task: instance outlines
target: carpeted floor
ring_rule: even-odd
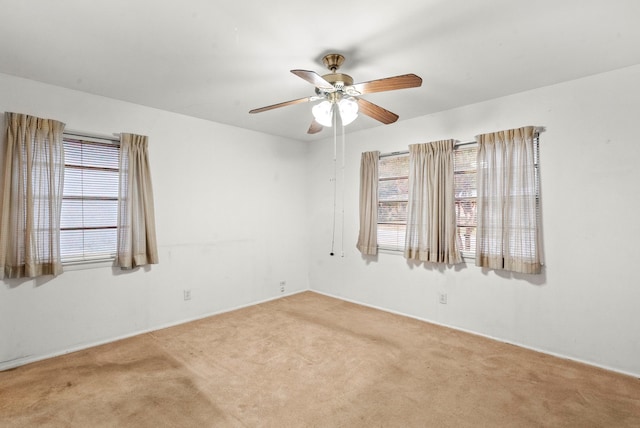
[[[32,364],[0,373],[0,427],[482,427],[640,427],[640,380],[430,324],[337,300],[308,291],[289,297]]]

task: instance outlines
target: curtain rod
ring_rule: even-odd
[[[409,150],[405,150],[401,151],[397,151],[389,153],[379,154],[379,158],[387,157],[400,155],[404,155],[409,153]],[[476,144],[476,141],[470,141],[466,142],[459,142],[454,145],[454,148],[456,148],[467,145]]]
[[[404,155],[409,153],[409,150],[405,150],[401,151],[397,151],[389,153],[379,154],[379,158],[395,156],[400,155]],[[454,149],[459,147],[468,145],[477,144],[477,141],[473,141],[459,142],[454,145]],[[534,134],[536,138],[539,137],[539,134],[546,131],[546,128],[540,126],[535,128]]]
[[[86,137],[116,142],[120,143],[120,133],[115,133],[110,136],[94,133],[82,131],[68,130],[64,129],[63,134],[79,137]]]

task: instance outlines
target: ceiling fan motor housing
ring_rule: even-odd
[[[353,78],[347,74],[337,73],[330,73],[332,74],[322,75],[323,79],[332,84],[338,91],[342,90],[345,86],[349,86],[353,85]]]

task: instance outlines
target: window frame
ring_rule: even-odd
[[[467,195],[463,196],[457,196],[458,192],[458,188],[453,189],[455,193],[454,197],[456,204],[460,201],[472,201],[475,205],[475,224],[471,225],[462,225],[458,214],[457,205],[456,208],[456,233],[459,238],[460,236],[459,229],[464,228],[474,228],[474,237],[469,251],[462,247],[462,242],[460,242],[461,246],[460,250],[461,254],[464,259],[475,259],[476,252],[475,249],[475,230],[477,230],[477,164],[475,170],[467,169],[457,169],[455,151],[458,150],[475,149],[477,159],[477,149],[478,145],[476,141],[469,141],[471,142],[457,143],[454,149],[454,175],[469,174],[474,174],[476,184],[474,196]]]
[[[65,155],[65,173],[67,168],[72,168],[76,170],[105,171],[119,174],[120,137],[115,134],[112,136],[106,136],[80,131],[65,131],[63,134],[63,144],[70,142],[92,145],[100,145],[117,147],[117,153],[115,161],[118,166],[117,168],[94,166],[87,166],[69,165]],[[104,253],[92,256],[88,256],[85,252],[86,247],[83,242],[83,253],[70,256],[63,257],[61,249],[61,261],[64,266],[82,265],[112,263],[116,256],[117,246],[117,224],[113,225],[105,226],[71,227],[63,227],[62,224],[64,220],[61,213],[61,223],[60,230],[61,236],[63,231],[81,230],[91,230],[116,229],[116,242],[112,249],[108,254]],[[116,201],[116,207],[120,205],[119,200],[119,196],[104,196],[99,195],[91,196],[69,196],[67,192],[63,192],[62,200],[87,201]],[[119,195],[119,179],[115,187],[110,189]],[[117,217],[117,208],[116,209],[116,219]]]
[[[395,247],[378,244],[378,250],[387,251],[396,254],[404,252],[404,248]],[[386,157],[399,156],[409,156],[409,150],[405,150],[403,151],[399,151],[387,153],[381,153],[379,156],[379,160]],[[454,151],[460,148],[477,147],[477,141],[468,141],[466,142],[459,142],[455,144]],[[475,259],[475,248],[471,251],[461,251],[462,257],[465,259]],[[380,178],[380,171],[378,174],[378,183],[400,177],[408,177],[408,168],[406,176],[390,177]],[[380,232],[378,228],[379,224],[388,224],[386,223],[381,223],[379,218],[376,226],[378,237]],[[456,229],[458,229],[458,217],[456,211]],[[476,196],[472,198],[477,201],[477,188],[476,191]],[[380,205],[381,201],[378,199],[378,208]],[[472,227],[477,227],[477,215],[476,218],[476,225]],[[456,201],[460,198],[454,196]],[[406,220],[404,224],[406,231]],[[464,199],[471,199],[469,196]],[[457,174],[455,170],[453,174]],[[382,202],[388,202],[386,200]]]
[[[534,138],[534,160],[536,212],[536,219],[539,228],[541,226],[541,194],[540,171],[540,132],[543,132],[544,128],[537,128]],[[459,197],[454,195],[456,202],[463,199],[467,200],[471,199],[475,200],[476,207],[475,220],[475,226],[460,225],[458,214],[456,209],[456,229],[463,227],[473,227],[477,229],[477,177],[476,179],[475,196],[469,196]],[[469,141],[467,142],[460,142],[455,145],[454,151],[463,148],[475,147],[477,151],[478,141]],[[409,150],[386,153],[379,154],[379,160],[385,157],[409,155]],[[386,246],[378,244],[378,250],[387,251],[395,254],[402,253],[404,249]],[[473,245],[472,251],[467,251],[461,248],[462,257],[465,259],[476,259],[475,245]],[[468,173],[469,170],[456,170],[455,157],[454,158],[454,174]],[[378,226],[380,223],[379,218],[376,226],[378,235],[380,237]],[[382,181],[378,172],[378,184]],[[477,164],[475,175],[477,176]],[[383,180],[389,180],[388,177]],[[472,242],[475,244],[475,238]],[[379,207],[380,201],[377,202]],[[453,190],[457,193],[457,189]],[[406,229],[406,221],[405,224],[405,231]]]
[[[379,225],[404,225],[404,230],[406,230],[406,217],[404,222],[387,222],[389,221],[381,222],[380,219],[380,210],[381,204],[386,204],[396,202],[406,202],[408,205],[408,187],[407,190],[407,199],[397,199],[399,198],[380,200],[380,183],[386,181],[401,180],[408,179],[409,170],[407,169],[406,174],[402,175],[386,177],[380,178],[380,169],[379,167],[378,174],[378,199],[377,203],[378,209],[378,218],[376,226],[377,231],[378,249],[381,250],[396,252],[403,252],[405,249],[398,246],[380,245],[380,232]],[[380,154],[378,158],[378,163],[382,158],[401,157],[409,157],[409,151],[402,151],[398,152]]]

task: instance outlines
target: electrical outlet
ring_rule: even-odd
[[[438,293],[439,299],[439,303],[442,304],[447,304],[447,294],[445,293]]]
[[[285,292],[286,285],[286,281],[280,281],[280,292],[283,293]]]
[[[185,301],[190,300],[191,300],[191,291],[190,289],[187,289],[183,290],[183,297]]]

